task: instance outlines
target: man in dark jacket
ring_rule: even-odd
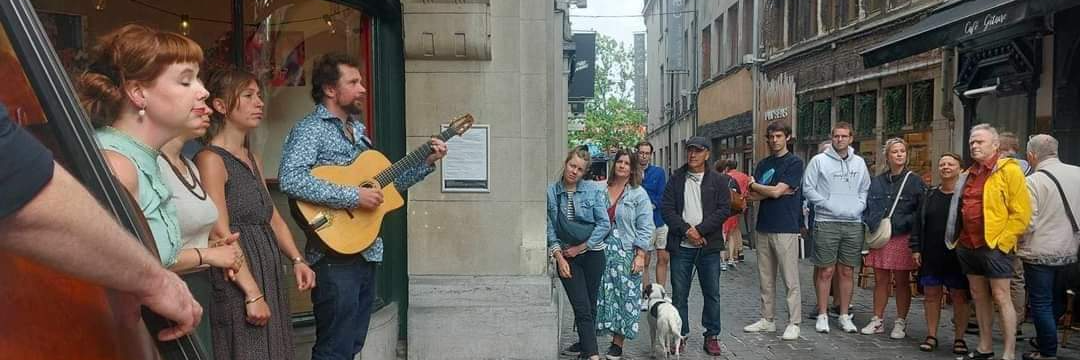
[[[688,309],[687,303],[693,271],[697,270],[704,301],[702,324],[705,329],[704,351],[713,356],[720,356],[721,348],[718,336],[721,329],[719,300],[721,264],[720,252],[725,248],[722,227],[730,212],[729,178],[710,169],[706,164],[710,154],[710,142],[702,137],[692,137],[686,143],[688,163],[675,171],[666,186],[661,204],[662,217],[669,229],[666,249],[671,255],[671,281],[673,293],[673,301],[682,319],[681,335],[686,336],[689,332]]]

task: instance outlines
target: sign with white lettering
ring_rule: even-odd
[[[1012,6],[983,13],[972,16],[963,21],[963,26],[959,29],[963,32],[958,36],[960,41],[977,36],[1012,25],[1026,18],[1027,7],[1021,4]]]

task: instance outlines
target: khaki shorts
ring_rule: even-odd
[[[856,269],[860,268],[862,256],[861,252],[864,241],[864,225],[859,222],[823,222],[819,221],[815,223],[814,234],[815,243],[813,256],[814,264],[820,267],[827,267],[839,263]]]
[[[651,241],[651,246],[652,244],[654,250],[664,250],[667,244],[668,226],[665,225],[660,227],[655,228]]]

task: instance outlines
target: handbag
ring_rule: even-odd
[[[745,211],[747,204],[745,195],[741,193],[741,190],[733,178],[729,176],[730,209],[730,215],[737,215],[741,214]]]
[[[559,203],[557,218],[555,225],[555,229],[556,235],[564,248],[567,247],[579,245],[587,241],[595,228],[595,224],[592,224],[579,221],[577,219],[571,220],[567,215],[562,199],[560,199]]]
[[[877,249],[885,246],[892,235],[891,232],[891,219],[907,181],[907,180],[911,173],[909,170],[905,175],[891,208],[887,216],[883,218],[875,231],[865,231],[865,242],[868,248],[873,249]]]

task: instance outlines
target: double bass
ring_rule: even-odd
[[[161,330],[172,326],[167,320],[141,307],[131,295],[113,291],[52,269],[28,259],[0,251],[0,357],[7,359],[28,359],[143,360],[148,359],[187,360],[206,359],[205,353],[191,335],[172,341],[158,341],[155,335]],[[32,88],[32,97],[25,101],[45,116],[27,128],[54,151],[58,162],[70,172],[125,226],[156,256],[157,251],[150,233],[134,202],[111,175],[98,150],[87,117],[79,105],[66,72],[60,63],[31,4],[26,0],[0,0],[0,54],[14,54],[22,73],[3,77],[8,81],[5,92]]]

